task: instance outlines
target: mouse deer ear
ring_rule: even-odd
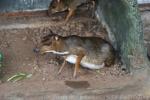
[[[58,36],[55,36],[55,37],[56,42],[59,38]]]

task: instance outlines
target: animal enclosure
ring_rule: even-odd
[[[85,68],[81,68],[81,71],[77,78],[72,77],[73,70],[74,68],[72,64],[67,64],[62,73],[59,76],[57,73],[63,61],[59,58],[55,60],[56,56],[51,54],[44,55],[44,56],[34,52],[34,48],[40,47],[41,37],[48,35],[51,31],[62,36],[76,35],[81,36],[93,36],[100,37],[107,40],[107,32],[95,17],[91,17],[92,15],[92,10],[82,7],[77,10],[75,15],[71,18],[69,22],[64,24],[66,12],[56,14],[52,16],[48,16],[46,11],[48,4],[42,2],[40,8],[38,4],[30,2],[35,0],[30,0],[29,5],[25,9],[16,7],[13,11],[14,13],[11,12],[12,5],[7,8],[0,9],[2,12],[0,18],[0,49],[4,54],[4,66],[1,73],[1,77],[0,90],[4,90],[0,92],[0,99],[5,100],[27,99],[32,100],[48,100],[52,98],[57,100],[61,100],[57,96],[63,97],[64,96],[78,96],[83,95],[87,97],[91,95],[89,98],[96,100],[100,99],[93,96],[107,95],[111,95],[112,91],[119,90],[123,87],[130,86],[132,78],[130,75],[121,70],[120,66],[116,63],[114,66],[108,67],[98,70],[90,70]],[[145,47],[148,47],[150,44],[150,11],[142,11],[141,14],[144,25],[144,31]],[[7,79],[18,72],[24,72],[32,75],[32,77],[14,83],[10,82],[7,82]],[[37,10],[37,8],[45,11],[27,12],[23,11],[30,10]],[[129,93],[137,91],[138,93],[138,86],[133,88]],[[30,4],[36,5],[32,9]],[[45,0],[45,2],[49,2],[51,0]],[[20,3],[25,3],[20,0]],[[119,92],[113,92],[116,94]],[[10,13],[5,13],[8,11]],[[14,1],[14,3],[18,1]],[[9,2],[10,4],[13,2]],[[40,0],[37,1],[41,2]],[[18,12],[15,11],[22,11]],[[141,1],[138,2],[141,3]]]

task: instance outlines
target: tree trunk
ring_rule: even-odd
[[[138,5],[136,0],[96,0],[96,15],[99,21],[103,24],[106,29],[108,33],[109,38],[112,44],[116,49],[119,53],[121,57],[121,60],[126,67],[128,72],[136,72],[137,70],[144,69],[148,70],[146,69],[149,67],[149,63],[146,55],[146,50],[144,46],[143,31],[141,19],[140,14],[138,9]]]

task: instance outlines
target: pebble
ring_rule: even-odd
[[[23,41],[27,40],[27,37],[26,36],[22,38]]]

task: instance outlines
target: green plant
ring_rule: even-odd
[[[33,75],[32,74],[22,73],[20,72],[14,75],[7,79],[9,80],[6,81],[16,82],[24,79],[29,78]]]

